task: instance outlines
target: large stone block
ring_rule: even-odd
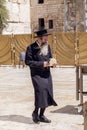
[[[6,6],[9,12],[9,19],[7,29],[6,27],[3,31],[3,33],[7,34],[5,33],[9,34],[13,33],[16,34],[16,33],[18,34],[29,33],[31,32],[30,23],[30,1],[28,0],[9,0],[8,2],[7,0]]]
[[[20,5],[19,14],[19,18],[21,22],[30,22],[30,9],[29,5],[25,4],[26,5],[22,4]]]

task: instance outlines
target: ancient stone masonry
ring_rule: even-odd
[[[6,34],[13,34],[11,33],[17,34],[32,33],[32,32],[42,28],[45,28],[49,30],[49,32],[64,32],[71,31],[71,32],[75,30],[76,28],[76,31],[84,31],[84,29],[86,25],[87,21],[86,24],[84,21],[86,21],[84,18],[86,16],[84,12],[84,9],[85,5],[84,0],[47,0],[6,0],[7,2],[7,4],[6,5],[9,12],[9,19],[7,28],[3,30],[3,33]]]
[[[41,22],[40,19],[44,19],[42,21],[42,26],[44,21],[44,27],[48,29],[50,30],[48,31],[63,31],[63,16],[64,18],[63,14],[64,16],[63,11],[64,7],[63,4],[63,0],[53,0],[55,1],[51,0],[44,0],[42,4],[39,3],[39,1],[33,0],[31,0],[31,13],[32,11],[31,16],[31,24],[32,30],[37,30],[41,25],[40,26]],[[52,28],[51,29],[49,24],[52,24],[52,23],[49,22],[53,22],[53,24]]]
[[[49,29],[49,31],[61,32],[62,31],[74,31],[76,25],[77,27],[77,31],[84,31],[84,1],[82,0],[76,1],[78,0],[53,0],[55,1],[51,0],[31,0],[31,26],[32,30],[37,30],[39,28],[44,26],[45,28]],[[52,21],[53,23],[52,29],[51,27],[50,29],[50,24],[51,24],[50,21],[51,19],[51,23]]]
[[[70,31],[68,32],[73,31],[84,31],[84,14],[85,16],[84,11],[84,0],[78,0],[80,1],[74,0],[64,0],[64,11],[65,9],[64,14],[65,14],[64,17],[64,28],[65,32]]]
[[[7,0],[7,4],[6,5],[9,12],[9,19],[7,28],[2,32],[5,34],[9,34],[13,33],[16,34],[29,33],[31,32],[30,23],[30,4],[29,0]]]

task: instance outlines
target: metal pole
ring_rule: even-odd
[[[78,54],[77,54],[78,52],[76,52],[76,100],[79,100],[79,66],[78,66],[78,61],[77,60],[78,60],[78,56],[77,56]],[[77,39],[77,17],[76,17],[76,14],[77,12],[76,12],[76,3],[75,3],[75,26],[74,26],[74,34],[75,34],[75,44],[76,44],[76,51],[78,51],[78,43],[77,43],[78,42],[78,39]],[[75,1],[76,2],[76,1]]]

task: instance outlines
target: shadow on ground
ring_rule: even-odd
[[[75,115],[79,115],[81,113],[78,113],[78,108],[75,106],[68,105],[60,109],[53,111],[50,112],[53,113],[59,113],[68,114]]]
[[[19,115],[3,115],[5,116],[0,116],[0,120],[5,121],[9,121],[21,123],[28,124],[33,124],[33,122],[31,118],[30,117],[26,117]]]

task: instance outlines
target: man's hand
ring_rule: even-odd
[[[49,62],[47,61],[44,62],[44,67],[48,67],[49,66]]]
[[[56,67],[57,63],[56,59],[55,58],[51,58],[49,64],[49,66],[54,67]]]

